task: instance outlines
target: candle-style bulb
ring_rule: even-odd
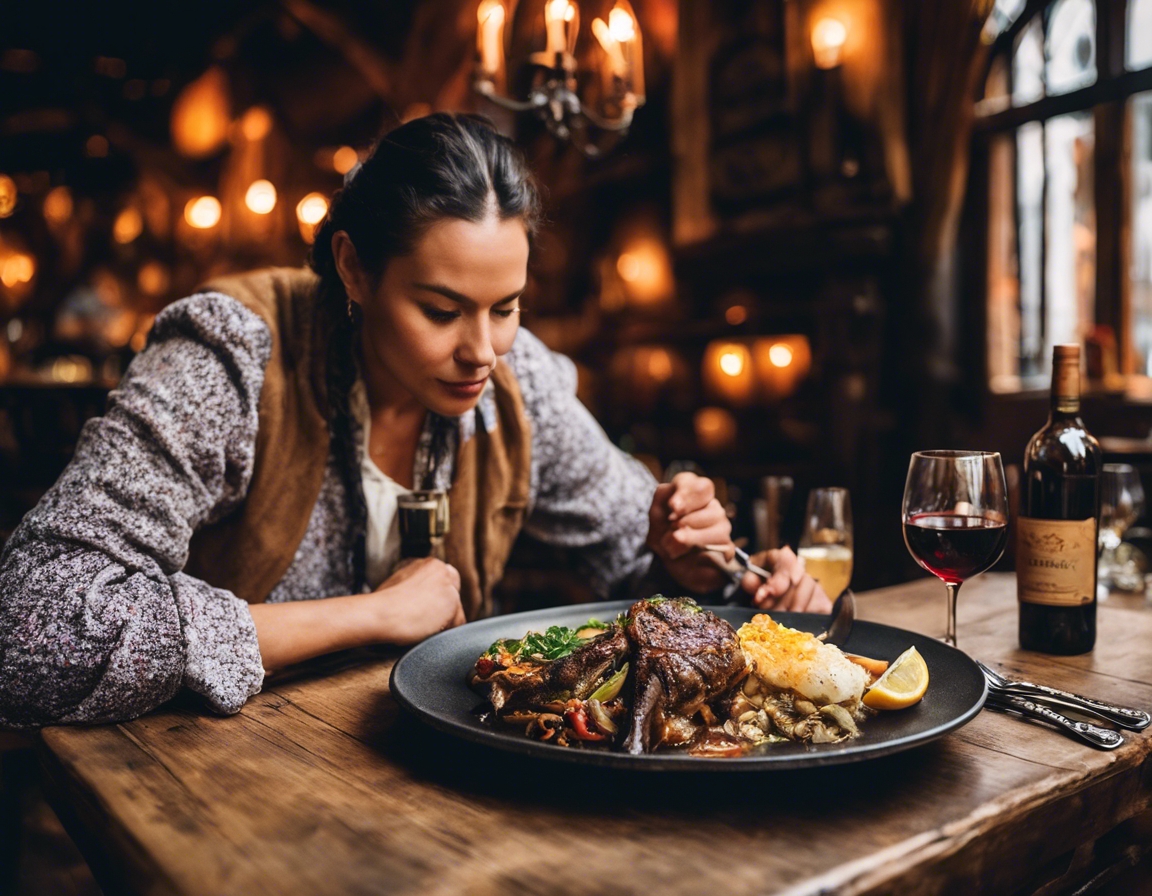
[[[622,43],[633,40],[636,34],[635,20],[630,13],[617,5],[609,12],[608,27],[611,35],[617,42]]]
[[[559,53],[562,57],[574,55],[578,24],[578,8],[569,0],[548,0],[545,6],[546,53],[549,59],[554,61]]]
[[[502,69],[503,55],[503,31],[507,13],[501,0],[482,0],[477,11],[478,24],[477,43],[480,69],[485,77],[491,79],[496,77]]]
[[[842,63],[844,46],[847,40],[847,27],[838,19],[829,17],[821,19],[812,28],[811,39],[815,63],[818,68],[825,69],[833,69]]]

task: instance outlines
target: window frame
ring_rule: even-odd
[[[1016,20],[994,39],[978,85],[985,85],[996,63],[1007,65],[1007,101],[982,99],[976,102],[972,142],[972,164],[965,215],[963,253],[975,263],[968,267],[964,285],[967,294],[983,296],[970,334],[980,346],[979,376],[983,393],[991,391],[987,351],[989,251],[986,238],[991,212],[988,196],[992,141],[999,137],[1014,137],[1021,126],[1076,112],[1090,112],[1094,126],[1094,199],[1096,219],[1095,323],[1112,327],[1118,342],[1120,373],[1131,376],[1135,371],[1130,282],[1132,191],[1132,125],[1128,101],[1133,95],[1152,90],[1152,65],[1130,72],[1126,67],[1128,9],[1130,0],[1095,0],[1096,82],[1060,95],[1047,95],[1026,105],[1012,106],[1012,59],[1018,35],[1038,16],[1054,5],[1057,0],[1028,0]],[[1018,392],[1031,391],[1028,384],[1022,383]],[[1019,217],[1013,224],[1019,236]]]

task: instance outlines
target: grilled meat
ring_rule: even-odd
[[[612,625],[599,635],[562,658],[550,661],[528,657],[518,657],[511,665],[503,666],[486,655],[480,658],[469,677],[469,684],[489,701],[499,715],[548,707],[563,704],[570,699],[585,699],[617,669],[629,651],[629,643],[620,625]]]
[[[712,702],[722,697],[746,675],[747,667],[736,633],[728,623],[687,598],[655,598],[635,603],[630,609],[625,626],[634,653],[635,687],[632,724],[625,742],[626,750],[635,754],[655,751],[661,744],[681,744],[690,740],[700,726],[693,719]]]

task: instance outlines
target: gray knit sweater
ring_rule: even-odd
[[[243,501],[251,477],[263,374],[272,349],[269,331],[259,317],[228,296],[206,292],[175,303],[157,317],[147,348],[133,361],[119,387],[110,394],[107,413],[85,425],[73,460],[53,487],[19,525],[0,556],[0,728],[121,720],[143,714],[187,688],[220,713],[236,712],[261,686],[264,676],[253,620],[243,600],[182,572],[193,531],[230,513]],[[600,592],[644,571],[650,559],[643,546],[654,481],[643,466],[614,448],[575,394],[575,367],[522,329],[507,359],[519,380],[533,434],[530,500],[525,532],[544,542],[574,549]],[[352,592],[349,505],[337,459],[330,455],[322,489],[294,561],[268,598],[272,602],[322,598]]]

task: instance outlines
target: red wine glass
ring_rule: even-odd
[[[946,586],[948,597],[946,643],[956,646],[956,598],[961,584],[991,567],[1002,556],[1007,540],[1007,503],[1005,479],[1000,455],[994,452],[937,450],[916,452],[912,455],[904,493],[902,515],[905,544],[916,562],[942,580]]]

